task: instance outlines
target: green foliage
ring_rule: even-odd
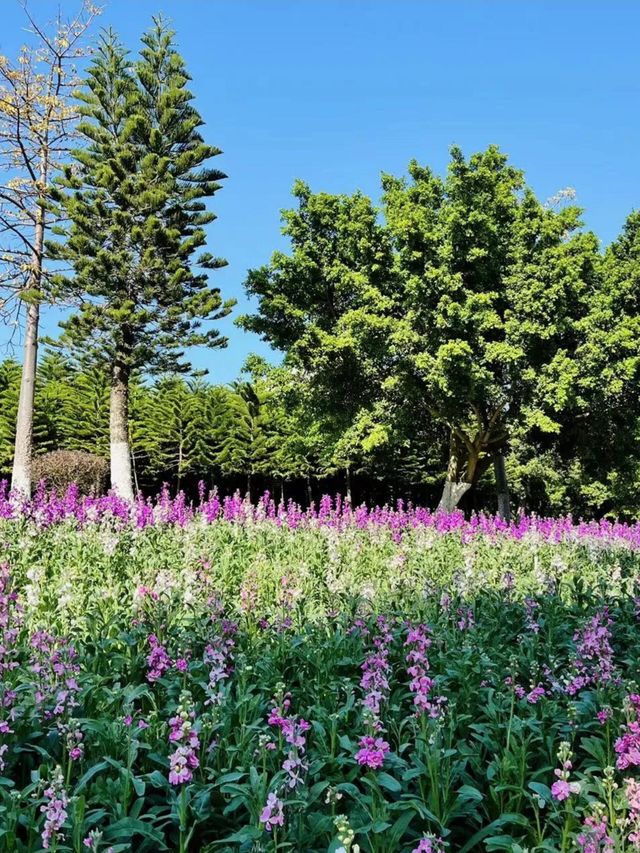
[[[0,362],[0,468],[4,471],[10,471],[13,459],[15,438],[15,427],[20,387],[21,367],[18,363],[11,359]]]
[[[443,506],[450,507],[472,486],[486,499],[487,470],[495,452],[505,453],[517,504],[528,509],[637,513],[639,401],[638,386],[638,246],[639,218],[635,213],[603,259],[595,235],[583,229],[580,210],[561,198],[542,204],[496,146],[467,158],[455,147],[444,179],[413,161],[406,179],[383,174],[382,220],[366,197],[313,193],[299,181],[293,188],[298,207],[283,213],[283,233],[290,239],[290,253],[276,252],[268,265],[248,273],[246,292],[258,299],[258,311],[239,322],[286,352],[285,364],[305,379],[306,408],[324,436],[323,469],[328,472],[348,467],[391,482],[398,473],[402,482],[432,484],[445,477],[460,491],[443,495]],[[594,433],[607,436],[606,451],[589,439]]]
[[[388,238],[377,220],[377,213],[369,200],[359,193],[349,196],[312,193],[304,183],[298,181],[292,190],[299,208],[283,212],[283,233],[291,239],[292,255],[276,252],[269,265],[250,272],[246,283],[247,293],[258,298],[259,313],[239,318],[242,327],[261,334],[276,347],[286,349],[292,365],[308,387],[307,401],[329,439],[325,457],[326,471],[347,467],[360,459],[360,444],[350,436],[350,428],[371,404],[384,373],[387,353],[385,342],[391,329],[384,315],[392,306],[393,288],[388,274],[392,257]]]

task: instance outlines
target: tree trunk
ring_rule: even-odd
[[[501,450],[493,450],[493,461],[497,495],[498,511],[498,516],[506,521],[510,521],[511,517],[510,498],[507,479],[504,456]]]
[[[247,475],[247,494],[249,501],[251,501],[252,495],[252,476],[250,471]]]
[[[33,248],[28,286],[30,300],[28,305],[25,330],[24,353],[17,417],[12,476],[12,489],[27,496],[31,495],[32,485],[33,429],[40,307],[40,289],[42,285],[44,245],[46,218],[43,195],[41,195],[35,211],[35,223]],[[46,153],[40,160],[39,175],[39,187],[42,194],[46,185],[48,172],[48,162]]]
[[[446,478],[444,485],[442,495],[437,510],[448,513],[453,512],[457,507],[459,502],[466,492],[470,489],[472,484],[465,481],[457,482]]]
[[[461,499],[472,486],[476,474],[479,457],[476,453],[470,454],[463,475],[461,475],[462,463],[462,444],[453,433],[450,440],[450,451],[446,477],[441,498],[437,510],[448,513],[453,512]]]
[[[110,456],[111,486],[115,493],[124,499],[132,502],[134,498],[131,459],[129,440],[129,418],[128,414],[129,398],[129,369],[121,362],[116,362],[113,366],[112,370],[110,396]]]
[[[306,486],[308,505],[310,507],[313,501],[313,497],[311,479],[310,475],[307,474],[306,479]]]
[[[462,461],[462,443],[452,430],[449,440],[449,462],[447,466],[447,473],[442,490],[442,494],[438,508],[441,512],[452,512],[458,505],[462,496],[468,492],[473,481],[471,477],[461,477]],[[470,459],[465,473],[469,472]]]
[[[348,465],[345,469],[346,500],[350,505],[352,502],[352,494],[351,473],[350,468]]]
[[[180,490],[182,476],[183,458],[183,440],[182,435],[179,442],[178,451],[178,461],[177,468],[176,487],[176,491],[179,492]]]
[[[35,389],[37,365],[39,310],[39,302],[33,301],[28,304],[25,332],[24,352],[16,426],[16,430],[11,488],[14,491],[28,497],[31,495],[32,485],[33,427]]]

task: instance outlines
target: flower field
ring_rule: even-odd
[[[327,498],[311,511],[209,495],[193,508],[181,497],[128,505],[113,497],[84,500],[72,491],[61,498],[41,492],[27,505],[0,494],[0,821],[0,851],[300,851],[388,853],[495,851],[619,851],[640,849],[640,632],[640,526],[522,518],[510,525],[490,517],[434,514],[417,508],[354,509]]]

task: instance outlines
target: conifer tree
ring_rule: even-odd
[[[192,102],[185,65],[164,22],[158,18],[144,37],[140,60],[133,65],[113,32],[101,36],[81,95],[83,120],[78,127],[86,145],[74,153],[76,163],[66,171],[59,200],[71,222],[66,242],[56,244],[54,256],[71,264],[75,275],[58,280],[65,291],[81,298],[78,310],[63,324],[61,342],[79,359],[106,366],[110,376],[110,447],[112,488],[127,499],[134,497],[129,434],[129,390],[134,371],[181,372],[190,370],[182,349],[193,345],[224,346],[227,342],[216,330],[202,327],[202,322],[226,316],[234,303],[222,301],[219,290],[209,285],[207,272],[226,263],[206,252],[196,255],[206,242],[205,226],[216,217],[205,209],[204,200],[218,191],[223,174],[205,164],[221,151],[204,141],[199,129],[204,122]]]

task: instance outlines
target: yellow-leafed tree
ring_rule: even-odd
[[[76,16],[66,21],[61,15],[48,26],[40,26],[24,6],[29,26],[30,42],[24,45],[15,61],[0,55],[0,168],[3,174],[0,186],[0,315],[16,329],[22,328],[24,352],[17,417],[12,479],[12,489],[30,494],[35,388],[40,307],[48,293],[45,263],[45,234],[55,221],[49,201],[52,183],[61,166],[67,158],[77,119],[77,108],[71,96],[77,82],[75,66],[84,54],[83,38],[99,9],[85,0]]]

